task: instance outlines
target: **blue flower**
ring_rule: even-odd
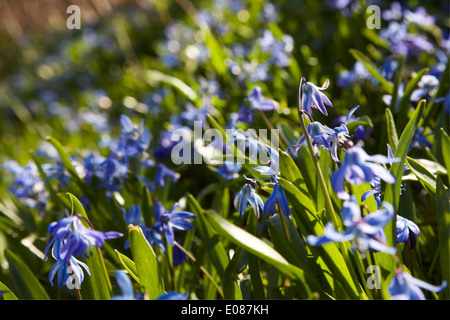
[[[411,248],[414,248],[416,243],[416,237],[420,235],[420,230],[418,226],[413,222],[399,215],[397,215],[396,227],[397,243],[406,243],[409,239],[411,246]]]
[[[73,289],[74,287],[79,288],[84,279],[84,275],[83,271],[81,267],[83,267],[90,276],[89,269],[87,265],[71,256],[68,263],[62,260],[60,254],[62,242],[56,242],[52,250],[52,255],[57,261],[52,267],[49,272],[48,280],[53,287],[53,280],[56,274],[57,276],[57,283],[59,287],[63,287],[65,285],[69,288]]]
[[[127,158],[133,157],[137,157],[141,153],[145,151],[149,147],[150,141],[150,131],[144,128],[144,119],[141,120],[140,127],[134,125],[130,118],[125,115],[121,115],[120,120],[122,135],[118,143],[116,152],[122,157]]]
[[[341,199],[345,200],[349,198],[349,194],[345,191],[344,180],[353,185],[358,185],[364,182],[370,183],[375,176],[377,176],[386,182],[391,184],[395,182],[395,178],[391,175],[387,169],[375,163],[389,163],[390,160],[385,156],[381,155],[377,155],[369,156],[361,147],[355,146],[345,152],[344,160],[341,166],[332,174],[331,181],[332,188]]]
[[[105,240],[121,237],[121,233],[113,231],[109,232],[103,232],[89,229],[84,226],[80,215],[69,216],[60,220],[57,222],[52,222],[48,227],[48,233],[54,237],[52,239],[45,249],[45,255],[47,255],[48,250],[53,243],[59,250],[58,254],[62,261],[69,263],[72,256],[77,257],[85,257],[92,249],[92,247],[102,247]]]
[[[395,276],[391,281],[388,287],[388,292],[390,295],[392,300],[425,300],[425,297],[423,293],[420,288],[422,288],[434,292],[439,292],[445,288],[447,284],[446,280],[439,286],[434,286],[427,283],[414,277],[407,273],[397,269]]]
[[[140,293],[134,294],[134,291],[132,283],[126,273],[127,272],[116,270],[115,273],[115,277],[118,285],[121,291],[122,295],[118,295],[111,297],[111,300],[143,300],[144,296],[142,293]]]
[[[129,169],[127,165],[114,157],[114,154],[112,154],[101,164],[97,173],[98,177],[102,182],[96,188],[105,187],[108,192],[115,191],[119,191],[119,186],[123,185],[124,181],[128,176]]]
[[[166,180],[165,182],[166,177],[170,177],[174,183],[176,183],[180,177],[180,174],[168,168],[163,164],[158,164],[157,167],[155,175],[155,183],[157,187],[163,188],[165,185]]]
[[[276,183],[271,194],[264,204],[263,213],[264,214],[265,214],[270,211],[271,216],[275,214],[276,212],[276,206],[278,205],[279,210],[285,215],[285,216],[290,217],[291,211],[285,195],[283,189],[279,183]]]
[[[381,181],[379,177],[378,176],[374,176],[370,182],[369,184],[371,185],[372,189],[373,190],[366,191],[361,197],[361,201],[365,201],[369,196],[374,195],[377,205],[378,209],[379,208],[381,199]]]
[[[259,219],[260,213],[260,209],[262,210],[264,206],[264,203],[260,197],[250,183],[246,183],[240,190],[236,195],[234,199],[234,205],[236,209],[239,213],[241,218],[243,216],[247,208],[250,206],[253,208],[256,215]]]
[[[174,245],[174,231],[180,230],[184,231],[189,230],[193,230],[193,224],[187,219],[193,219],[197,217],[194,214],[189,212],[183,211],[173,212],[180,206],[176,202],[168,212],[159,201],[155,201],[153,206],[154,210],[155,217],[157,222],[157,227],[161,227],[168,243],[172,246]]]
[[[318,237],[311,235],[307,236],[307,243],[313,246],[318,246],[333,242],[338,242],[351,241],[353,250],[357,250],[364,254],[367,250],[379,251],[394,255],[397,249],[388,247],[383,242],[383,227],[394,217],[394,209],[389,203],[383,202],[384,209],[376,211],[367,215],[361,216],[361,211],[355,196],[351,196],[349,200],[345,201],[341,213],[341,218],[346,229],[341,233],[336,231],[332,223],[327,223],[324,229],[324,235]]]
[[[261,87],[255,85],[252,91],[248,97],[248,100],[252,109],[260,110],[265,111],[271,111],[275,109],[277,105],[277,103],[273,100],[266,98],[262,96],[262,91]]]
[[[311,120],[312,118],[312,108],[318,109],[323,114],[327,116],[328,115],[327,110],[325,106],[333,107],[332,103],[326,95],[322,91],[328,88],[329,82],[330,81],[326,80],[322,87],[318,87],[310,82],[303,83],[301,88],[302,92],[301,97],[301,103],[302,111],[308,115]]]
[[[270,158],[268,165],[269,166],[263,166],[253,167],[252,170],[256,171],[268,177],[275,177],[278,175],[279,171],[279,153],[274,149],[266,145],[266,148],[269,154],[269,158]]]
[[[425,148],[425,147],[430,149],[432,148],[432,144],[427,139],[427,137],[433,135],[433,133],[432,132],[425,134],[425,128],[423,127],[419,127],[421,128],[417,128],[413,136],[411,143],[411,148]]]
[[[43,209],[48,198],[49,194],[39,174],[37,167],[34,162],[29,162],[23,167],[14,160],[8,160],[3,164],[2,168],[10,172],[14,176],[14,180],[8,190],[22,203],[32,208]]]

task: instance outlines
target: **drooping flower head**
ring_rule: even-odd
[[[412,248],[414,248],[416,244],[416,237],[420,235],[420,230],[418,226],[413,222],[412,221],[400,216],[401,215],[397,215],[396,227],[397,243],[406,243],[409,239],[411,247]]]
[[[447,284],[446,280],[439,286],[431,285],[423,281],[413,277],[409,274],[398,269],[395,275],[391,281],[388,287],[388,292],[390,295],[392,300],[425,300],[425,296],[420,288],[422,288],[434,292],[439,292],[445,288]]]
[[[346,228],[343,232],[337,232],[331,222],[326,224],[324,231],[324,235],[320,236],[315,236],[311,235],[307,236],[307,243],[313,246],[318,246],[333,242],[338,242],[351,241],[353,249],[365,254],[367,250],[379,251],[391,254],[396,252],[396,248],[387,247],[384,242],[384,236],[383,227],[394,217],[394,211],[392,206],[384,201],[383,205],[384,209],[379,210],[363,216],[361,216],[361,210],[355,196],[351,196],[349,200],[345,201],[341,212],[341,216],[343,223]]]
[[[328,114],[326,106],[333,107],[332,103],[326,95],[322,91],[328,88],[329,80],[326,80],[322,87],[318,87],[311,82],[306,82],[306,80],[302,79],[300,84],[301,88],[301,101],[299,101],[301,104],[299,112],[303,112],[307,114],[312,121],[312,108],[317,109],[323,114],[327,116]]]
[[[263,210],[264,204],[261,198],[256,192],[250,183],[246,183],[240,190],[236,195],[234,199],[234,205],[236,209],[239,213],[241,218],[243,216],[247,208],[250,206],[253,208],[256,215],[259,219],[260,214],[260,210]]]
[[[52,255],[56,262],[52,267],[49,272],[48,280],[53,287],[53,280],[56,274],[57,278],[57,283],[59,287],[67,286],[70,289],[77,288],[79,289],[84,279],[84,273],[81,267],[83,267],[90,276],[89,269],[87,265],[72,256],[70,257],[69,262],[66,262],[61,259],[60,254],[62,242],[56,242],[52,250]]]
[[[279,209],[285,216],[290,217],[290,215],[291,211],[287,200],[282,187],[279,183],[275,183],[273,190],[271,194],[264,204],[263,213],[264,214],[265,214],[270,211],[271,216],[275,214],[277,205]]]
[[[45,249],[45,255],[47,255],[48,250],[53,243],[59,250],[58,254],[61,260],[68,264],[72,256],[77,257],[83,257],[90,253],[91,253],[93,247],[102,247],[105,240],[121,237],[121,233],[113,231],[107,232],[103,232],[87,228],[84,226],[81,215],[75,215],[66,217],[56,222],[52,222],[48,227],[48,233],[54,237],[52,239]]]

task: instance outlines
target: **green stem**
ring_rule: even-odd
[[[277,204],[279,215],[280,213],[280,217],[283,229],[285,234],[288,241],[291,242],[289,233],[288,232],[285,222],[284,217],[284,215]]]

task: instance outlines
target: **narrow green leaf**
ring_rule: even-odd
[[[450,283],[450,213],[450,196],[449,189],[443,184],[442,180],[439,176],[437,179],[436,193],[437,205],[437,224],[438,228],[439,248],[439,256],[441,265],[442,275],[442,279]],[[450,289],[448,284],[444,291],[443,299],[450,299]]]
[[[391,148],[394,154],[398,145],[398,136],[395,121],[391,111],[388,107],[385,110],[386,116],[387,128],[387,132],[388,142]]]
[[[147,294],[150,300],[154,300],[164,293],[164,286],[163,279],[159,263],[151,246],[146,239],[140,227],[136,226],[129,226],[129,241],[133,259],[136,265],[137,274],[140,281],[140,285]]]
[[[77,180],[81,180],[77,172],[72,163],[68,154],[65,150],[64,148],[59,141],[52,137],[47,137],[47,141],[51,143],[53,145],[57,152],[63,165],[70,175]]]
[[[31,300],[49,300],[49,296],[42,285],[37,278],[30,269],[18,256],[8,249],[5,249],[5,256],[8,261],[9,267],[9,272],[16,286],[17,295],[20,299]]]
[[[166,74],[160,71],[156,70],[147,70],[145,73],[147,80],[150,84],[155,81],[166,83],[172,86],[177,89],[193,102],[197,102],[198,97],[195,91],[183,81],[175,77]]]
[[[136,282],[140,284],[140,282],[139,278],[137,274],[138,274],[135,262],[125,255],[121,253],[117,250],[116,249],[114,250],[119,260],[122,265],[128,272]]]
[[[406,157],[406,162],[409,167],[414,174],[415,174],[418,179],[418,180],[422,185],[430,194],[434,196],[436,192],[436,176],[433,175],[429,170],[414,159],[409,157]]]
[[[399,106],[398,115],[396,121],[398,129],[401,130],[403,129],[405,125],[407,120],[408,108],[410,104],[410,99],[413,92],[417,87],[418,84],[423,75],[430,69],[424,68],[418,72],[416,76],[409,81],[405,88],[404,93],[400,102]]]
[[[242,293],[237,282],[237,277],[247,266],[245,251],[238,247],[233,256],[225,270],[223,276],[223,288],[224,298],[228,300],[243,300]]]
[[[17,296],[4,284],[0,281],[0,291],[6,291],[2,296],[4,300],[18,300]]]
[[[349,49],[350,52],[356,60],[360,61],[373,77],[379,81],[384,91],[388,94],[392,94],[393,90],[393,84],[381,76],[377,69],[377,68],[368,57],[358,50],[354,49]]]
[[[287,276],[296,281],[302,288],[307,298],[311,296],[311,292],[308,285],[303,271],[297,267],[288,263],[286,259],[282,257],[279,253],[266,243],[242,229],[234,225],[214,212],[205,212],[204,214],[213,227],[222,235],[231,241],[236,245],[272,265]]]
[[[442,142],[441,146],[442,152],[442,153],[446,169],[447,169],[447,174],[449,182],[450,184],[450,138],[443,128],[440,129]]]
[[[248,263],[250,278],[252,284],[252,288],[253,298],[261,300],[265,300],[265,293],[264,288],[261,277],[261,272],[258,257],[252,254],[248,254]],[[257,236],[258,226],[258,221],[256,216],[251,210],[248,215],[247,230],[249,232],[253,235]]]

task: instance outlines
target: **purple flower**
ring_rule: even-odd
[[[141,120],[140,127],[134,125],[130,118],[125,115],[121,115],[120,120],[122,135],[118,143],[116,152],[122,157],[127,158],[137,157],[141,153],[145,151],[149,147],[150,141],[150,131],[144,128],[144,119]]]
[[[286,216],[289,217],[291,212],[289,205],[285,196],[284,191],[280,184],[276,183],[271,194],[264,204],[263,213],[264,214],[265,214],[270,211],[271,216],[275,214],[276,212],[276,206],[278,205],[279,210]]]
[[[71,256],[68,263],[62,260],[60,254],[62,242],[56,242],[52,249],[52,255],[57,261],[52,267],[49,272],[48,280],[53,287],[53,280],[56,274],[57,276],[57,283],[59,287],[63,287],[65,284],[68,288],[79,287],[84,279],[84,275],[83,271],[81,267],[83,267],[90,276],[89,269],[87,265]]]
[[[377,155],[369,156],[361,147],[355,146],[348,149],[345,154],[343,164],[332,174],[331,183],[333,189],[341,199],[345,200],[349,198],[349,194],[345,191],[344,180],[353,185],[358,185],[364,182],[370,183],[375,176],[377,176],[386,182],[391,184],[395,182],[395,178],[391,175],[387,169],[376,163],[389,163],[390,160],[385,156],[381,155]]]
[[[256,215],[259,219],[260,213],[260,209],[263,211],[264,203],[260,197],[250,183],[246,183],[240,190],[236,195],[234,199],[234,205],[236,209],[239,213],[241,218],[243,216],[247,208],[250,206],[253,208]]]
[[[302,111],[308,115],[311,120],[312,118],[312,108],[318,109],[323,114],[327,116],[328,115],[327,110],[325,106],[333,107],[331,102],[322,91],[328,88],[329,80],[326,80],[322,87],[318,87],[310,82],[303,83],[301,88],[302,92],[301,97],[301,103]]]
[[[166,177],[170,177],[174,183],[176,183],[180,177],[180,174],[168,168],[163,164],[158,164],[157,167],[155,175],[155,185],[161,188],[165,187]]]
[[[187,219],[193,219],[197,217],[192,213],[184,211],[180,211],[176,212],[174,211],[179,207],[179,203],[175,203],[172,208],[168,211],[165,209],[161,202],[155,201],[153,206],[154,210],[155,217],[157,222],[156,226],[161,227],[168,243],[172,246],[174,245],[174,232],[179,230],[184,231],[189,230],[193,230],[193,224]]]
[[[92,249],[92,247],[102,247],[105,240],[121,237],[121,233],[113,231],[109,232],[102,232],[86,228],[83,224],[81,215],[77,214],[77,215],[65,217],[57,222],[52,222],[48,227],[48,233],[54,237],[52,239],[45,249],[45,255],[52,244],[55,244],[57,249],[59,249],[57,254],[64,262],[69,263],[72,256],[77,257],[85,257]]]
[[[434,286],[427,283],[414,277],[409,274],[398,269],[394,277],[391,281],[388,287],[388,291],[390,295],[392,300],[425,300],[425,297],[423,293],[420,288],[422,288],[434,292],[439,292],[445,288],[447,284],[446,280],[439,286]]]
[[[420,235],[420,230],[418,226],[413,222],[407,219],[402,217],[399,215],[397,215],[396,228],[397,239],[397,243],[406,243],[409,239],[411,246],[411,248],[414,248],[416,243],[416,237]]]
[[[376,211],[361,217],[361,210],[355,196],[351,196],[349,200],[345,201],[341,212],[341,216],[343,223],[346,228],[343,232],[337,232],[332,223],[326,223],[324,230],[324,235],[318,237],[311,235],[307,236],[307,243],[313,246],[320,246],[332,242],[340,242],[351,241],[353,250],[358,249],[362,254],[369,250],[379,251],[394,255],[397,249],[388,247],[383,243],[384,236],[383,227],[394,217],[394,209],[389,203],[383,202],[384,209]]]
[[[252,168],[252,170],[259,172],[264,175],[268,177],[275,177],[278,175],[279,171],[279,156],[278,152],[274,149],[266,145],[267,151],[268,149],[270,159],[268,165],[269,166],[260,166]]]
[[[252,109],[260,110],[265,111],[271,111],[275,109],[277,105],[277,103],[273,100],[263,97],[261,87],[255,85],[252,91],[248,97],[248,100]]]

